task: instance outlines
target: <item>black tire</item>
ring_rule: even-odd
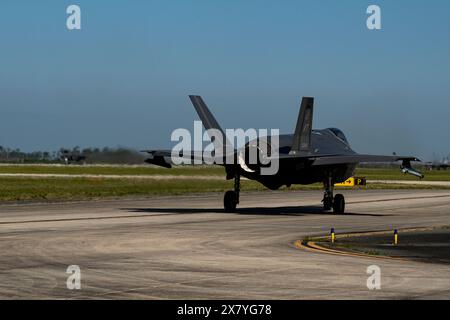
[[[342,194],[338,194],[336,195],[335,195],[333,203],[333,212],[339,214],[340,214],[344,213],[345,209],[345,199],[343,195]]]
[[[238,201],[236,192],[229,190],[231,191],[227,191],[224,196],[224,206],[225,212],[233,212],[237,209],[236,208]]]

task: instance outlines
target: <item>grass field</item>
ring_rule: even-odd
[[[360,176],[365,177],[369,180],[417,180],[417,178],[413,176],[407,174],[403,174],[399,168],[357,168],[354,176]],[[418,168],[425,176],[422,181],[450,181],[450,170],[435,170],[431,171]]]
[[[19,174],[19,173],[28,174],[70,174],[77,175],[81,174],[98,175],[224,175],[225,171],[223,167],[215,166],[193,166],[175,167],[171,169],[146,165],[138,166],[128,166],[94,165],[28,165],[0,165],[0,173]]]
[[[216,175],[223,176],[225,171],[223,167],[217,166],[191,166],[177,167],[170,169],[152,166],[122,166],[100,165],[89,166],[71,165],[0,165],[0,174],[4,173],[13,174],[69,174],[78,175],[82,174],[97,175],[189,175],[193,176],[204,175]],[[400,168],[357,168],[355,175],[365,177],[370,180],[416,180],[417,178],[401,173]],[[436,170],[432,171],[422,171],[425,175],[424,181],[450,181],[450,170]]]
[[[81,177],[77,176],[65,178],[51,177],[30,177],[0,176],[0,201],[12,201],[35,200],[39,201],[54,200],[75,200],[111,197],[161,195],[170,195],[200,192],[221,192],[232,189],[233,181],[226,181],[224,175],[224,169],[220,167],[181,167],[172,169],[138,166],[55,166],[33,165],[7,166],[0,164],[0,173],[15,174],[59,174],[78,175],[82,174],[97,175],[125,175],[129,176],[150,175],[171,175],[172,179],[148,179],[91,177]],[[362,168],[357,170],[356,175],[365,177],[372,180],[399,180],[406,179],[411,180],[410,176],[405,176],[397,169],[374,169]],[[450,181],[450,170],[448,171],[439,171],[427,172],[426,180]],[[413,186],[395,185],[371,184],[365,188],[399,188],[436,189],[436,187],[411,185]],[[242,180],[242,190],[266,190],[263,186],[253,181]],[[293,186],[289,189],[322,189],[321,183],[307,186]],[[220,176],[224,179],[198,180],[197,176]],[[172,177],[181,175],[186,177],[179,179]],[[437,187],[442,190],[446,187]]]

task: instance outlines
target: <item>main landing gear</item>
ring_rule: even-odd
[[[333,209],[334,213],[340,214],[344,213],[345,209],[345,197],[341,194],[337,194],[333,196],[334,185],[331,176],[324,183],[324,190],[323,206],[326,211]],[[240,183],[240,175],[235,173],[234,178],[234,190],[230,190],[225,193],[224,198],[224,208],[225,212],[235,212],[236,208],[239,203]]]
[[[225,212],[233,212],[236,210],[237,204],[239,204],[240,181],[240,176],[237,172],[234,177],[234,190],[227,191],[224,196],[224,206]]]
[[[340,214],[344,213],[345,209],[345,199],[343,195],[342,194],[338,194],[333,197],[333,193],[334,185],[330,176],[325,182],[324,180],[324,197],[322,201],[323,203],[324,210],[328,211],[329,210],[333,209],[334,214],[335,213]]]

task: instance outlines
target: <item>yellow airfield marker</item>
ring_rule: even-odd
[[[334,186],[341,187],[347,187],[362,186],[366,185],[366,178],[364,177],[352,177],[343,182],[334,184]]]

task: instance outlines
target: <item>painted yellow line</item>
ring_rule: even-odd
[[[362,258],[377,259],[395,260],[402,261],[411,261],[401,257],[381,256],[377,256],[368,254],[353,252],[346,251],[334,249],[326,248],[319,245],[314,242],[310,241],[304,244],[298,239],[295,243],[295,247],[308,251],[316,253],[322,253],[342,256],[346,256]]]
[[[393,234],[395,230],[384,230],[380,231],[376,231],[360,232],[341,234],[335,234],[335,240],[346,238],[362,236],[382,235],[387,234]],[[437,228],[441,228],[443,226],[438,226],[434,227],[419,227],[413,228],[399,229],[399,231],[404,232],[415,232],[428,231],[433,230]],[[332,238],[329,236],[324,236],[322,237],[317,237],[314,239],[321,240],[329,240]]]
[[[317,253],[322,253],[345,256],[369,258],[378,259],[384,259],[400,261],[410,261],[412,260],[404,257],[383,256],[379,256],[356,252],[347,251],[338,249],[334,249],[322,246],[318,244],[314,241],[306,241],[306,243],[300,240],[296,240],[294,243],[294,246],[299,249]],[[336,240],[340,238],[345,238],[362,236],[388,234],[394,232],[389,230],[390,231],[376,231],[353,233],[336,236]],[[422,231],[426,231],[435,229],[440,227],[424,227],[420,228],[414,228],[406,229],[400,230],[404,232]],[[315,238],[319,240],[330,241],[331,237],[329,236]]]

